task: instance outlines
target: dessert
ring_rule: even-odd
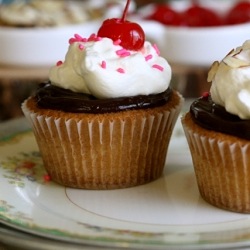
[[[45,167],[52,180],[65,186],[89,189],[106,189],[123,188],[143,184],[156,179],[162,175],[169,141],[182,104],[182,97],[169,87],[171,76],[171,69],[167,61],[160,56],[157,47],[144,40],[145,34],[139,25],[126,21],[126,14],[129,4],[128,0],[122,19],[115,18],[104,21],[97,34],[92,34],[87,39],[76,33],[69,41],[70,45],[64,61],[60,61],[51,69],[49,81],[40,85],[35,95],[27,99],[22,106],[22,110],[31,123],[39,146]]]
[[[199,189],[201,196],[209,203],[220,208],[237,212],[246,213],[250,212],[250,150],[250,90],[249,86],[250,76],[250,40],[247,40],[243,45],[233,50],[220,62],[215,62],[210,69],[208,76],[208,81],[212,83],[210,93],[206,93],[191,104],[190,111],[182,117],[182,123],[190,149]]]

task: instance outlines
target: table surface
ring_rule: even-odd
[[[3,65],[0,65],[0,79],[3,80],[9,80],[13,79],[14,80],[31,79],[35,79],[48,78],[49,71],[49,67],[19,67]]]

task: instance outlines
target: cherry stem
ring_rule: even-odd
[[[130,0],[127,0],[127,2],[124,10],[123,13],[121,20],[121,22],[124,22],[127,14],[130,3]]]

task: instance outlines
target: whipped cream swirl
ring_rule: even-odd
[[[170,66],[166,60],[160,56],[156,45],[152,45],[150,42],[146,41],[143,48],[139,51],[132,51],[126,50],[118,44],[120,41],[113,42],[110,38],[100,38],[93,34],[88,38],[83,38],[77,34],[69,40],[70,45],[64,62],[58,62],[56,66],[52,67],[50,71],[49,78],[53,85],[76,92],[90,94],[100,99],[123,97],[154,94],[160,93],[166,90],[169,86],[172,74]]]
[[[250,40],[247,40],[243,45],[233,50],[220,62],[215,62],[212,66],[208,75],[208,81],[213,83],[210,90],[212,99],[215,103],[225,107],[226,111],[232,114],[236,115],[242,119],[250,119]]]

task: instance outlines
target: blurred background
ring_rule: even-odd
[[[49,68],[64,57],[67,49],[69,37],[76,33],[90,34],[97,31],[102,21],[107,18],[121,16],[126,0],[80,0],[76,1],[64,0],[30,0],[24,1],[0,0],[0,122],[23,116],[20,107],[23,100],[33,93],[40,82],[48,79]],[[242,44],[249,37],[250,25],[250,2],[237,0],[179,0],[167,1],[157,0],[153,1],[147,0],[132,1],[128,19],[137,21],[144,29],[148,40],[158,45],[162,55],[169,61],[173,70],[172,86],[177,89],[187,98],[196,98],[204,92],[209,90],[210,86],[206,80],[208,70],[214,60],[220,60],[232,49]]]

